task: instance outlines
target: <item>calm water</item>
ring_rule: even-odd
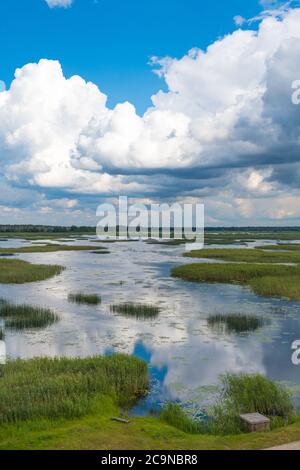
[[[17,255],[21,259],[36,263],[63,264],[67,269],[59,276],[39,283],[20,285],[0,285],[0,296],[16,302],[24,302],[53,308],[61,318],[59,323],[43,331],[27,331],[21,334],[6,333],[6,353],[11,358],[31,358],[35,356],[82,356],[120,352],[133,354],[146,360],[149,364],[152,380],[152,390],[149,396],[134,409],[135,413],[142,414],[158,407],[166,400],[180,400],[197,409],[212,399],[219,376],[225,372],[259,372],[273,379],[287,382],[294,387],[296,401],[299,402],[300,380],[300,368],[291,363],[291,344],[296,339],[300,339],[300,303],[268,298],[258,297],[247,288],[229,285],[194,284],[170,278],[170,271],[173,266],[190,261],[181,257],[184,247],[170,247],[158,245],[149,245],[143,242],[103,244],[112,252],[107,255],[98,255],[87,252],[66,252]],[[269,319],[268,324],[254,333],[246,335],[224,334],[212,330],[207,324],[208,314],[228,312],[254,313]],[[156,320],[137,320],[110,313],[110,305],[126,301],[143,302],[158,305],[162,311]],[[102,298],[101,306],[78,306],[67,302],[68,293],[78,291],[101,294]],[[31,243],[18,240],[0,243],[4,247],[20,246]]]

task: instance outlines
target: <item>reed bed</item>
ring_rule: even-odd
[[[59,317],[53,312],[49,309],[31,306],[29,305],[18,305],[12,304],[2,299],[0,303],[0,318],[3,318],[5,321],[5,327],[11,330],[21,331],[27,329],[37,329],[44,328],[50,326],[58,321]]]
[[[101,298],[99,295],[95,294],[85,294],[81,292],[77,292],[79,293],[73,293],[69,294],[68,298],[69,302],[80,304],[95,305],[97,305],[101,303]]]
[[[253,332],[262,327],[266,324],[266,320],[259,316],[252,314],[232,313],[227,314],[217,314],[209,316],[207,321],[209,326],[223,332],[228,333],[242,333]]]
[[[64,267],[57,265],[38,265],[23,261],[22,260],[0,259],[0,283],[9,284],[11,283],[16,284],[20,284],[30,282],[35,282],[44,280],[52,277],[61,273],[64,269]]]
[[[142,360],[124,355],[114,355],[109,357],[93,357],[81,359],[57,358],[53,359],[45,358],[38,358],[27,361],[19,360],[8,362],[4,367],[4,374],[0,381],[0,399],[1,407],[0,424],[47,418],[52,419],[71,419],[86,415],[93,412],[99,402],[107,396],[116,404],[120,406],[128,406],[140,397],[147,393],[149,385],[147,365]]]
[[[111,305],[110,310],[114,313],[120,314],[129,317],[133,317],[137,319],[143,319],[141,320],[149,319],[153,319],[157,317],[160,313],[160,309],[156,306],[151,305],[147,304],[137,303],[132,303],[123,303],[119,304]]]

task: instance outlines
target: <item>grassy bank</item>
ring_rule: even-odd
[[[199,264],[184,265],[173,269],[171,274],[175,277],[194,282],[219,283],[229,283],[242,284],[251,287],[253,291],[259,295],[270,296],[277,296],[286,297],[295,300],[300,300],[300,266],[289,266],[266,264],[230,264],[232,263],[221,264],[197,263]]]
[[[233,262],[262,263],[300,263],[300,252],[294,251],[289,252],[287,251],[264,251],[260,249],[251,249],[243,248],[241,249],[205,249],[192,251],[183,255],[186,257],[193,258],[212,259]]]
[[[8,253],[11,254],[34,253],[46,253],[50,252],[73,251],[90,251],[94,249],[99,249],[99,247],[97,246],[64,245],[47,244],[45,245],[34,245],[26,247],[12,248],[0,248],[0,254],[4,254]]]
[[[0,283],[9,284],[21,284],[23,283],[41,281],[47,279],[59,274],[63,271],[64,267],[57,265],[38,265],[29,263],[21,260],[9,259],[0,259]]]

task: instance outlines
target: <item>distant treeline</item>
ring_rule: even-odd
[[[0,225],[0,233],[73,233],[95,233],[96,227],[86,226],[57,226],[35,225]],[[291,226],[289,227],[272,227],[268,226],[254,227],[248,226],[250,227],[206,227],[204,232],[253,232],[268,232],[272,233],[277,232],[300,232],[300,227]],[[174,231],[171,227],[171,232]],[[118,233],[118,227],[117,230]]]
[[[0,225],[0,232],[3,233],[68,233],[77,232],[75,233],[81,232],[86,233],[88,232],[95,233],[95,227],[79,226],[68,226],[70,227],[62,226],[56,226],[34,225]]]

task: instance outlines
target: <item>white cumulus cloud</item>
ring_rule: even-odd
[[[49,7],[52,8],[58,7],[62,7],[66,8],[71,6],[73,2],[73,0],[45,0]]]

